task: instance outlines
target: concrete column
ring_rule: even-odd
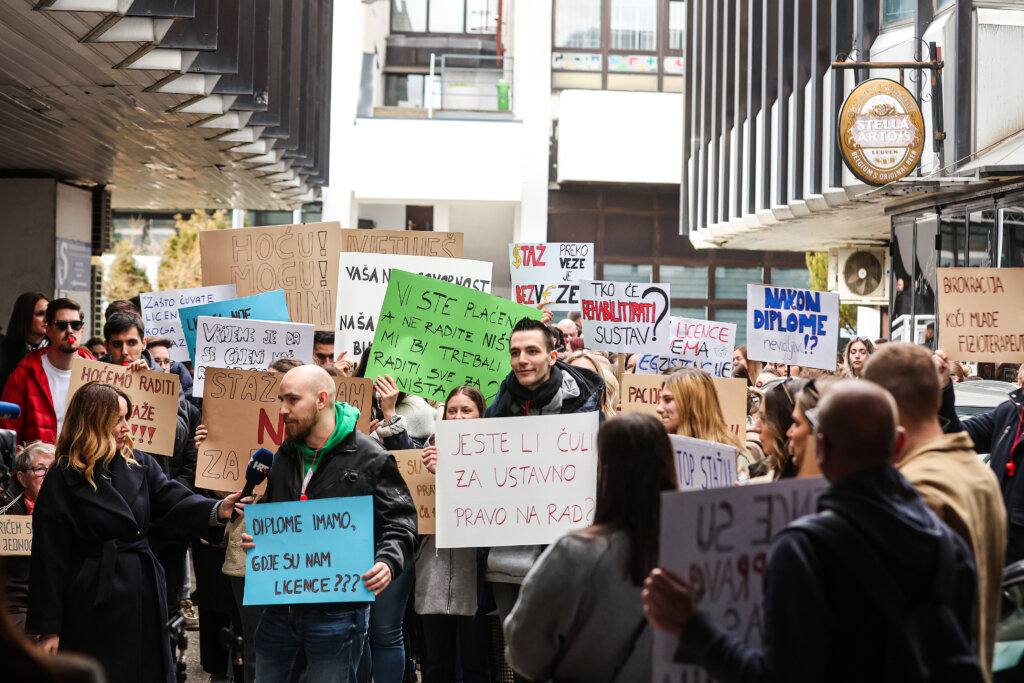
[[[4,249],[0,251],[0,271],[7,295],[0,298],[0,324],[7,325],[17,295],[27,291],[37,291],[51,298],[62,297],[72,298],[81,305],[88,325],[92,307],[91,288],[92,192],[48,178],[0,178],[0,205],[4,206],[4,218],[0,226],[4,239]]]
[[[551,123],[551,56],[552,0],[505,0],[512,7],[513,19],[509,28],[510,35],[505,45],[512,45],[515,59],[513,105],[516,116],[523,121],[525,137],[523,148],[523,174],[522,197],[514,232],[516,241],[547,241],[549,142]]]

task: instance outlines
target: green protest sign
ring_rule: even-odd
[[[512,329],[523,316],[541,320],[542,311],[452,283],[393,269],[381,311],[365,375],[369,379],[389,373],[402,391],[443,402],[450,390],[459,385],[478,386],[489,403],[497,393],[501,382],[511,369],[508,341]]]

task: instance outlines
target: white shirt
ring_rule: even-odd
[[[57,421],[57,434],[60,434],[65,414],[71,374],[71,370],[62,370],[54,366],[48,359],[48,354],[43,354],[42,359],[42,364],[49,386]]]

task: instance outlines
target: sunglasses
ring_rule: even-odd
[[[80,331],[84,326],[84,321],[75,321],[57,320],[50,324],[58,330],[62,332],[65,331],[70,327],[74,331]]]

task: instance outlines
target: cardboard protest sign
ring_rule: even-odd
[[[810,367],[835,371],[839,335],[839,294],[834,293],[752,284],[747,286],[747,345],[749,359]]]
[[[620,385],[621,413],[644,412],[657,416],[656,410],[660,399],[661,389],[666,377],[661,375],[633,374],[622,374]],[[724,378],[712,377],[727,428],[745,442],[747,394],[745,380],[738,378]]]
[[[667,370],[683,367],[697,367],[716,377],[731,377],[733,352],[736,344],[736,324],[670,316],[669,331],[665,347],[658,353],[643,353],[638,356],[636,370],[640,373],[662,374]]]
[[[338,255],[342,249],[342,233],[337,222],[200,231],[201,265],[204,285],[236,284],[238,296],[244,297],[283,288],[291,321],[312,324],[318,329],[334,330],[334,312],[337,290]]]
[[[585,280],[580,283],[580,292],[583,326],[583,335],[588,348],[613,352],[641,352],[660,353],[668,337],[670,297],[670,286],[666,284],[631,283]]]
[[[0,515],[0,556],[31,556],[32,536],[32,515]]]
[[[435,482],[435,475],[430,473],[423,464],[422,457],[422,450],[396,450],[391,452],[397,462],[400,472],[408,487],[417,511],[418,523],[418,534],[425,535],[434,534],[436,527]]]
[[[557,311],[575,311],[580,309],[579,285],[581,281],[594,279],[594,245],[590,243],[519,243],[509,245],[512,292],[517,303],[529,305],[549,303],[548,310]]]
[[[495,296],[415,274],[394,270],[389,283],[365,374],[368,378],[390,374],[402,391],[443,402],[452,388],[461,385],[471,385],[479,388],[489,403],[497,393],[501,382],[510,372],[509,336],[516,323],[524,317],[540,320],[543,312]]]
[[[704,490],[734,486],[737,478],[737,449],[733,446],[676,435],[669,434],[669,438],[672,446],[680,491]]]
[[[196,361],[194,368],[193,396],[200,397],[204,396],[205,374],[208,368],[224,368],[248,370],[265,370],[276,360],[283,358],[295,358],[307,364],[312,362],[314,326],[307,324],[234,319],[200,316],[196,325]]]
[[[179,377],[175,374],[149,370],[131,371],[124,367],[103,362],[84,359],[76,356],[72,360],[71,376],[67,399],[70,403],[72,396],[85,384],[91,381],[103,382],[121,389],[131,399],[132,413],[128,420],[132,439],[136,448],[151,454],[169,456],[173,454],[177,420],[179,389]]]
[[[227,492],[237,491],[244,485],[246,467],[253,453],[261,447],[275,452],[285,437],[285,425],[279,411],[278,393],[282,374],[269,371],[237,370],[210,367],[206,371],[206,382],[202,419],[210,434],[199,446],[195,481],[198,487]],[[373,391],[371,379],[334,377],[338,400],[359,408],[361,412],[356,429],[365,432],[369,426]],[[265,488],[263,484],[256,492],[262,493]]]
[[[255,548],[246,551],[246,576],[243,605],[297,604],[374,601],[374,593],[366,589],[361,577],[374,565],[373,502],[371,495],[251,505],[245,511],[248,532],[254,536]]]
[[[348,352],[348,359],[357,363],[366,348],[372,342],[392,271],[401,270],[452,283],[489,294],[491,288],[492,266],[490,262],[461,259],[417,256],[355,253],[342,253],[339,261],[337,315],[337,325],[335,341],[335,356],[340,357],[342,351]]]
[[[763,579],[772,539],[792,520],[815,511],[815,496],[828,486],[824,479],[816,477],[749,486],[732,486],[711,490],[662,493],[660,548],[659,565],[687,578],[694,586],[696,603],[713,621],[751,648],[760,648],[764,638]],[[672,657],[679,641],[667,634],[655,632],[652,681],[705,681],[711,678],[700,669],[675,664]]]
[[[598,412],[576,414],[472,420],[443,420],[437,423],[436,440],[438,449],[436,503],[436,541],[439,548],[502,546],[552,543],[568,531],[588,526],[592,521],[596,498]]]
[[[285,296],[283,290],[276,290],[271,292],[216,302],[179,308],[179,317],[185,339],[186,347],[194,366],[196,361],[195,357],[197,322],[198,316],[207,316],[240,319],[254,319],[267,321],[290,322]]]
[[[464,234],[456,232],[410,231],[347,229],[342,229],[342,252],[350,252],[458,258],[463,258]]]
[[[937,273],[938,297],[938,333],[941,346],[951,360],[989,362],[1024,362],[1024,309],[1020,304],[1021,294],[1024,290],[1024,268],[999,269],[993,268],[938,268]]]
[[[171,361],[187,362],[191,360],[191,355],[179,317],[179,308],[218,302],[237,298],[236,287],[232,284],[144,293],[140,294],[146,337],[167,338],[172,344],[169,352]]]

